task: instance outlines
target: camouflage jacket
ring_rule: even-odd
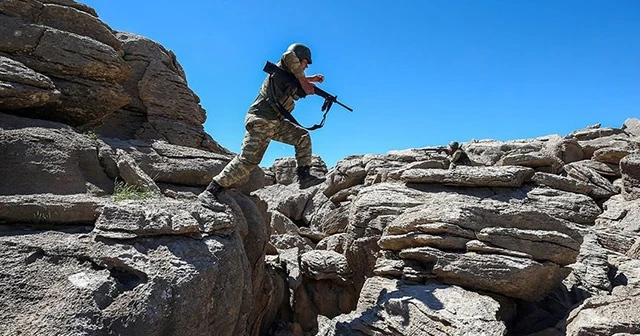
[[[297,92],[297,86],[278,75],[268,75],[263,82],[258,95],[249,109],[249,113],[257,115],[267,119],[284,119],[283,115],[279,111],[279,105],[283,107],[286,111],[291,113],[295,107],[295,100],[299,99]],[[292,73],[298,78],[306,76],[299,61],[293,51],[288,51],[283,54],[277,65]]]
[[[465,151],[461,149],[457,149],[451,154],[450,155],[450,162],[454,163],[458,165],[471,165],[471,161]]]

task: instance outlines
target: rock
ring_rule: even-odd
[[[48,77],[34,71],[25,66],[21,63],[5,57],[0,57],[0,99],[3,110],[16,110],[43,106],[49,104],[54,104],[59,101],[60,93],[56,88],[52,81]]]
[[[423,203],[423,193],[415,190],[409,189],[402,185],[390,183],[381,183],[362,189],[350,207],[347,231],[354,233],[357,238],[364,236],[373,236],[380,235],[386,226],[405,210]]]
[[[628,155],[632,153],[632,151],[627,149],[609,148],[603,148],[596,150],[593,154],[592,159],[599,162],[608,163],[618,165],[621,159]]]
[[[631,258],[638,259],[640,259],[640,236],[635,242],[631,248],[625,254]]]
[[[445,252],[429,247],[419,247],[404,250],[400,252],[400,257],[418,261],[424,264],[432,265],[432,272],[444,283],[454,284],[471,289],[490,291],[504,295],[529,301],[537,301],[542,299],[554,289],[560,281],[568,275],[570,271],[551,262],[537,262],[530,259],[499,255],[467,253],[463,254]],[[484,271],[491,268],[491,272]]]
[[[454,236],[444,235],[434,235],[422,233],[413,233],[409,233],[383,236],[378,242],[379,245],[382,249],[389,250],[399,251],[407,248],[424,246],[428,246],[446,250],[456,250],[465,249],[466,243],[471,239]]]
[[[289,185],[275,184],[256,191],[253,194],[263,201],[267,203],[269,210],[277,210],[293,221],[300,221],[303,217],[303,212],[309,200],[313,198],[318,189],[317,188],[299,189],[297,184]]]
[[[86,194],[99,196],[113,193],[114,182],[105,173],[98,159],[95,142],[90,137],[75,132],[71,127],[58,123],[22,118],[0,113],[0,123],[4,128],[0,135],[0,152],[6,153],[0,161],[0,173],[3,177],[0,181],[0,195],[24,195],[49,193],[59,195]]]
[[[364,179],[367,173],[365,169],[366,165],[363,159],[363,156],[349,156],[342,160],[338,161],[336,165],[327,174],[326,188],[323,192],[325,196],[330,197],[338,192],[349,188],[355,185],[364,183]]]
[[[30,194],[28,195],[0,195],[0,222],[5,223],[26,223],[38,225],[48,225],[53,224],[60,225],[83,224],[93,224],[99,216],[102,208],[107,201],[103,198],[95,197],[84,194],[55,195],[53,194]]]
[[[532,181],[536,184],[570,192],[584,194],[589,194],[592,190],[594,187],[584,182],[573,178],[541,172],[537,172],[532,176]]]
[[[297,248],[303,253],[314,249],[314,243],[308,238],[295,234],[272,234],[270,238],[270,243],[274,246],[279,250],[288,250],[293,248]]]
[[[633,154],[626,157],[620,161],[620,168],[622,176],[623,185],[622,194],[626,200],[635,200],[640,198],[640,154]]]
[[[118,160],[117,165],[120,175],[126,184],[142,191],[148,192],[156,196],[161,194],[159,187],[155,183],[137,164],[132,157],[122,150],[118,148],[117,152]]]
[[[300,234],[298,226],[290,219],[286,216],[280,212],[276,210],[270,212],[270,218],[271,216],[270,224],[271,232],[274,234],[287,234],[298,235]]]
[[[628,133],[635,136],[640,136],[640,119],[634,118],[628,118],[624,123],[622,127],[623,130]]]
[[[577,140],[571,139],[565,139],[560,138],[551,140],[546,146],[545,149],[550,153],[561,160],[565,164],[578,161],[583,160],[584,156],[583,150],[581,146]]]
[[[580,141],[579,142],[583,149],[585,159],[592,158],[594,154],[597,150],[604,149],[610,150],[633,151],[638,149],[637,146],[636,141],[623,131],[617,134],[604,137],[597,137],[593,139]]]
[[[605,335],[632,335],[640,333],[640,314],[637,307],[640,303],[640,297],[636,291],[625,295],[599,296],[586,299],[582,305],[572,311],[567,319],[566,334],[571,336],[578,335],[592,334]]]
[[[297,172],[297,166],[296,159],[293,157],[277,158],[269,169],[275,176],[276,183],[279,184],[289,185],[298,181]],[[318,155],[313,155],[312,159],[311,170],[312,175],[317,176],[324,176],[327,172],[327,167],[323,160]]]
[[[437,335],[501,335],[506,333],[506,327],[498,316],[500,304],[491,297],[468,291],[456,286],[448,286],[436,283],[429,283],[422,285],[408,285],[396,280],[386,279],[379,276],[368,279],[361,293],[356,310],[352,313],[339,316],[330,321],[324,321],[320,327],[317,335],[322,336],[345,335],[369,335],[377,333],[388,335],[414,335],[418,336]]]
[[[407,170],[403,172],[400,178],[403,182],[412,183],[437,183],[447,185],[475,187],[518,187],[525,181],[530,179],[534,172],[531,168],[513,166],[497,167],[469,167],[461,166],[452,170],[426,169],[417,169]]]
[[[640,218],[640,200],[626,201],[621,197],[613,197],[604,204],[606,210],[596,219],[596,228],[599,229],[599,232],[604,231],[618,233],[636,233],[640,232],[640,221],[637,220]]]
[[[562,233],[538,230],[524,230],[509,228],[494,228],[483,228],[477,235],[478,239],[483,242],[487,242],[495,246],[524,253],[531,256],[532,259],[539,261],[551,261],[562,266],[564,266],[574,263],[579,252],[580,242]]]
[[[247,324],[243,308],[245,303],[252,302],[251,277],[241,241],[237,234],[221,236],[211,235],[199,240],[179,236],[147,238],[121,243],[117,241],[101,242],[84,233],[70,233],[51,231],[26,231],[0,237],[0,256],[2,260],[4,281],[0,285],[3,294],[0,298],[0,305],[4,307],[0,330],[7,334],[96,334],[106,330],[118,334],[165,335],[188,329],[192,335],[209,335],[211,328],[224,335],[232,335],[237,330],[244,330]],[[224,301],[224,305],[211,304],[211,297]]]
[[[341,282],[345,282],[351,277],[351,271],[344,255],[333,251],[323,250],[314,250],[302,254],[300,258],[300,267],[303,274],[311,278],[318,280],[327,279]]]
[[[529,153],[520,153],[508,154],[502,157],[495,165],[502,166],[521,166],[534,168],[543,167],[551,167],[555,170],[563,164],[557,157],[547,154],[540,152],[533,152]]]
[[[345,254],[349,247],[352,243],[354,239],[352,235],[345,233],[341,233],[328,236],[324,238],[316,245],[316,249],[321,250],[325,250],[334,251],[341,254]]]
[[[597,217],[601,212],[600,208],[593,199],[585,195],[568,192],[554,189],[537,187],[527,191],[525,204],[534,207],[538,211],[548,214],[555,218],[562,219],[585,225],[593,225]]]
[[[616,191],[612,183],[603,177],[595,170],[584,165],[579,164],[579,162],[575,162],[563,166],[568,175],[572,177],[587,183],[594,187],[589,195],[597,199],[604,198],[608,198],[616,194]]]
[[[592,140],[598,138],[607,137],[613,135],[622,134],[625,132],[621,129],[613,128],[603,128],[597,127],[595,128],[588,128],[584,130],[575,131],[571,133],[566,136],[567,139],[586,140]]]
[[[99,19],[95,13],[91,14],[79,9],[54,3],[44,3],[38,18],[37,23],[50,27],[88,37],[105,44],[111,47],[115,50],[120,50],[122,46],[120,42],[114,35],[109,27]]]

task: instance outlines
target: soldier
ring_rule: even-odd
[[[448,145],[446,150],[445,150],[449,158],[450,162],[449,169],[455,169],[458,164],[463,165],[472,165],[472,162],[464,151],[459,145],[459,143],[455,141],[451,141]]]
[[[295,107],[294,100],[299,99],[296,85],[274,74],[267,77],[260,88],[258,96],[250,107],[245,119],[245,127],[246,131],[242,144],[240,154],[233,158],[218,175],[214,177],[204,192],[197,197],[206,205],[218,200],[218,195],[220,191],[235,184],[251,172],[260,162],[271,140],[275,140],[294,146],[300,188],[304,189],[323,182],[325,178],[318,178],[310,174],[310,167],[312,159],[312,146],[309,132],[303,128],[285,119],[280,111],[284,109],[290,113]],[[305,44],[293,43],[283,54],[277,65],[289,72],[293,73],[306,93],[313,94],[315,86],[313,82],[323,83],[324,76],[320,74],[307,77],[304,72],[312,62],[310,49]]]

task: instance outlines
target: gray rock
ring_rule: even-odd
[[[0,56],[0,104],[4,110],[14,110],[37,107],[49,104],[54,104],[58,102],[60,94],[51,80],[47,77],[28,68],[21,63],[5,57]]]
[[[603,148],[596,150],[593,154],[592,159],[596,161],[601,162],[618,165],[621,159],[628,155],[632,153],[632,151],[627,149],[611,148]]]
[[[254,194],[256,196],[267,204],[270,210],[277,210],[295,222],[303,219],[303,212],[309,200],[313,198],[318,189],[317,188],[299,189],[298,184],[290,185],[275,184],[256,191]]]
[[[382,237],[378,242],[379,246],[383,249],[388,250],[399,251],[408,248],[414,247],[427,246],[447,250],[456,250],[465,249],[467,242],[471,239],[456,236],[444,235],[434,235],[423,233],[417,233],[411,232],[411,233],[388,235]]]
[[[275,176],[276,183],[287,185],[297,182],[298,178],[297,175],[297,167],[296,158],[292,157],[277,158],[269,169]],[[315,176],[324,176],[327,172],[327,167],[323,160],[317,155],[312,155],[311,173]]]
[[[60,195],[82,194],[99,195],[112,194],[114,182],[108,178],[100,164],[96,151],[96,143],[90,137],[78,133],[70,127],[59,123],[38,121],[33,119],[21,118],[0,113],[0,122],[4,129],[0,134],[0,152],[4,153],[0,165],[0,195],[22,195],[50,193]]]
[[[617,193],[612,183],[605,178],[601,176],[598,172],[591,168],[584,165],[579,164],[579,162],[575,162],[563,166],[568,175],[572,177],[587,183],[594,187],[589,195],[598,199],[611,197]]]
[[[584,153],[584,158],[587,159],[592,158],[594,154],[597,150],[604,149],[616,149],[620,150],[629,151],[637,150],[637,146],[636,141],[628,135],[628,134],[621,130],[621,132],[617,134],[604,137],[597,137],[593,139],[589,140],[579,141],[579,142],[583,149]]]
[[[623,185],[622,194],[626,200],[631,200],[640,199],[640,154],[633,154],[626,157],[620,161],[620,168],[622,176]]]
[[[325,196],[330,197],[338,192],[349,188],[355,185],[364,183],[364,179],[368,172],[365,170],[366,164],[363,156],[350,156],[346,158],[337,162],[337,163],[327,174],[326,188],[323,192]]]
[[[129,154],[119,148],[117,151],[118,160],[117,165],[120,175],[126,184],[142,191],[149,192],[156,196],[161,194],[159,187],[156,184],[137,164]]]
[[[615,128],[607,128],[593,127],[595,128],[590,128],[583,130],[575,131],[571,133],[566,136],[567,139],[586,140],[590,140],[598,138],[607,137],[613,135],[622,134],[625,132],[621,129]]]
[[[579,307],[572,311],[567,319],[566,334],[572,336],[592,334],[602,335],[627,334],[636,335],[640,333],[640,314],[637,308],[640,303],[640,297],[637,291],[629,292],[622,295],[600,296],[586,299],[584,303]]]
[[[349,314],[340,315],[329,321],[323,321],[317,335],[322,336],[345,335],[370,335],[378,333],[386,335],[414,335],[419,336],[436,335],[440,336],[451,335],[502,335],[506,333],[506,327],[499,317],[500,304],[493,298],[465,290],[456,286],[448,286],[435,283],[429,283],[422,285],[406,285],[396,280],[375,277],[368,279],[361,293],[356,310]]]
[[[95,197],[83,194],[57,195],[46,193],[48,194],[10,195],[0,195],[0,222],[5,223],[25,223],[39,225],[47,225],[54,224],[59,225],[82,224],[89,224],[94,223],[99,216],[102,208],[107,201],[103,198]]]
[[[0,298],[3,318],[0,327],[4,334],[99,334],[106,330],[118,334],[165,335],[188,329],[192,335],[209,335],[211,328],[224,335],[236,334],[247,327],[245,305],[252,301],[250,270],[240,237],[235,232],[224,236],[210,235],[200,240],[179,236],[136,239],[126,242],[94,240],[90,235],[49,231],[32,231],[0,236],[0,256],[2,260],[4,281],[0,285],[3,294]],[[223,301],[224,305],[211,304],[212,296]]]
[[[562,176],[548,173],[541,172],[537,172],[532,176],[532,181],[536,184],[570,192],[584,194],[588,194],[592,191],[593,187],[585,182],[569,177]]]
[[[137,201],[126,201],[108,204],[103,208],[99,218],[96,222],[94,232],[99,236],[116,239],[128,239],[147,236],[168,235],[191,235],[198,236],[202,233],[207,234],[213,234],[221,232],[228,232],[236,228],[233,215],[228,212],[215,212],[203,207],[197,202],[186,203],[167,199],[162,201],[157,200]]]
[[[545,146],[545,150],[561,160],[563,162],[566,164],[577,161],[583,160],[584,156],[583,150],[581,146],[577,140],[573,139],[564,139],[560,137],[553,139]]]
[[[628,133],[635,136],[640,136],[640,119],[634,118],[628,118],[624,123],[622,127],[623,130]]]
[[[486,228],[477,233],[477,236],[480,241],[487,242],[495,246],[523,253],[530,255],[532,259],[540,261],[551,261],[562,266],[565,266],[575,262],[579,251],[580,243],[574,239],[562,233],[538,230],[524,230],[509,228],[494,228]]]
[[[530,259],[499,255],[467,253],[463,254],[445,252],[429,247],[418,247],[404,250],[400,252],[400,257],[407,259],[416,260],[427,265],[432,265],[432,271],[440,281],[472,289],[489,291],[529,301],[539,301],[555,289],[559,282],[569,274],[570,270],[551,262],[537,262]],[[485,272],[489,268],[492,272]]]
[[[303,274],[311,278],[318,280],[326,279],[341,282],[347,281],[351,275],[351,269],[350,269],[345,256],[337,252],[326,250],[314,250],[302,254],[300,258],[300,268]]]
[[[380,235],[386,226],[407,209],[419,205],[423,203],[423,195],[420,191],[409,189],[402,185],[391,183],[380,183],[369,187],[363,188],[350,206],[349,215],[349,223],[347,228],[347,232],[354,233],[356,237]]]
[[[508,154],[503,157],[495,164],[501,166],[507,166],[512,165],[528,167],[534,168],[543,167],[553,167],[553,169],[557,169],[559,167],[563,164],[561,160],[554,156],[543,152],[531,152],[529,153],[518,153]]]
[[[97,18],[97,16],[75,8],[63,5],[45,3],[42,8],[38,18],[37,23],[64,31],[66,31],[83,36],[89,37],[95,40],[103,43],[117,50],[121,49],[121,44],[107,25]]]
[[[412,183],[437,183],[447,185],[475,187],[518,187],[525,181],[529,180],[534,172],[531,168],[513,166],[497,167],[469,167],[461,166],[453,170],[431,169],[413,169],[404,171],[400,178],[403,182]]]
[[[601,212],[600,208],[596,202],[591,198],[585,195],[553,189],[537,187],[527,191],[524,203],[535,208],[539,211],[545,213],[554,217],[585,225],[593,225],[597,217]]]

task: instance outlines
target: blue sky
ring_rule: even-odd
[[[266,60],[276,61],[291,42],[303,42],[312,48],[314,60],[306,74],[323,73],[326,81],[319,85],[355,110],[351,113],[335,105],[330,112],[324,128],[312,132],[314,154],[320,155],[330,167],[347,155],[375,153],[383,154],[391,150],[447,144],[451,140],[491,139],[504,140],[531,138],[551,134],[564,135],[592,124],[620,127],[627,118],[640,116],[640,0],[536,0],[429,0],[363,1],[333,0],[311,2],[289,1],[166,1],[85,0],[85,4],[95,8],[102,20],[114,29],[146,36],[173,50],[186,72],[189,86],[201,99],[201,104],[207,112],[206,131],[226,148],[238,153],[244,132],[243,119],[265,75],[261,70]],[[298,102],[294,115],[304,126],[320,122],[322,98],[311,96]],[[267,167],[278,157],[293,156],[293,147],[272,141],[261,165]]]

